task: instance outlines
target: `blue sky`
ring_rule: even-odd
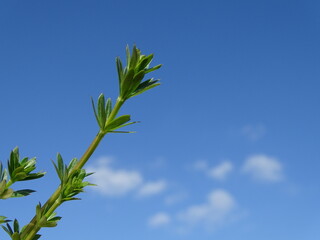
[[[1,112],[0,143],[0,160],[5,162],[13,148],[18,145],[23,156],[37,157],[39,169],[47,172],[44,179],[15,186],[35,188],[38,192],[24,199],[14,199],[1,202],[1,215],[19,219],[23,225],[33,216],[36,203],[45,201],[55,189],[59,182],[51,162],[59,151],[66,161],[81,156],[98,130],[91,107],[90,96],[97,98],[101,92],[115,99],[118,91],[115,57],[124,57],[125,46],[135,44],[146,54],[155,53],[154,64],[163,64],[163,68],[151,74],[162,81],[161,86],[129,101],[121,111],[142,123],[130,126],[129,130],[136,130],[136,134],[106,136],[88,164],[87,169],[97,172],[90,181],[98,183],[98,187],[88,188],[81,201],[66,204],[57,211],[63,217],[57,229],[42,229],[43,239],[82,239],[93,238],[114,239],[193,240],[197,239],[242,240],[314,240],[320,237],[319,183],[320,139],[319,85],[320,69],[320,3],[314,0],[294,1],[277,0],[245,1],[228,0],[172,1],[83,1],[12,1],[0,1],[0,106]],[[4,232],[0,232],[0,239],[8,239]]]

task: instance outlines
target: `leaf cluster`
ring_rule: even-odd
[[[74,170],[74,166],[79,162],[76,158],[72,159],[68,165],[65,164],[63,159],[61,155],[59,153],[57,156],[57,163],[54,163],[54,166],[61,182],[61,186],[60,197],[61,202],[73,200],[79,200],[79,198],[75,198],[75,196],[84,191],[84,187],[91,185],[95,185],[83,180],[88,176],[92,174],[93,173],[88,173],[83,169],[78,169]]]
[[[8,161],[7,160],[8,170],[4,169],[2,163],[0,163],[0,199],[5,199],[13,197],[22,197],[30,194],[35,191],[30,189],[25,189],[14,191],[10,186],[14,183],[20,181],[24,181],[37,179],[42,177],[46,174],[43,172],[39,172],[35,173],[31,172],[36,169],[36,158],[32,158],[30,159],[27,157],[20,159],[19,149],[17,147],[11,151],[10,157]]]
[[[158,69],[163,65],[157,65],[153,67],[150,67],[150,64],[154,56],[153,54],[147,55],[142,55],[140,50],[134,45],[131,54],[128,45],[126,48],[126,67],[123,67],[122,61],[118,56],[116,59],[116,63],[118,75],[118,80],[119,84],[120,94],[119,94],[121,99],[126,100],[132,97],[140,94],[146,91],[159,85],[158,80],[154,80],[153,78],[147,79],[149,80],[142,81],[146,74]]]
[[[6,226],[2,226],[2,227],[5,231],[11,238],[13,240],[22,240],[21,237],[21,233],[22,232],[24,228],[22,228],[21,232],[20,230],[19,222],[16,218],[13,222],[13,227],[11,227],[7,222]],[[33,238],[32,240],[36,240],[40,238],[42,236],[38,234],[36,234]]]
[[[91,99],[92,101],[92,105],[96,119],[101,131],[105,134],[109,132],[112,133],[130,133],[132,132],[118,131],[116,130],[118,129],[138,122],[129,122],[131,118],[130,115],[124,115],[119,117],[113,118],[110,117],[112,112],[112,103],[110,97],[106,100],[104,96],[104,94],[100,94],[99,99],[98,97],[97,108],[95,105],[93,99]]]
[[[46,214],[48,213],[49,209],[49,207],[42,208],[42,206],[40,202],[36,207],[36,213],[37,225],[40,227],[55,227],[57,226],[57,222],[62,218],[60,216],[56,216],[56,213],[54,212],[50,214],[49,215],[47,218]]]

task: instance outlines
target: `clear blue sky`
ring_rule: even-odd
[[[90,96],[97,98],[101,92],[115,99],[117,94],[117,77],[114,58],[118,56],[124,57],[125,46],[135,44],[146,54],[155,53],[154,64],[163,64],[163,68],[151,74],[162,81],[161,86],[133,99],[124,106],[121,112],[142,123],[128,127],[138,133],[127,135],[107,135],[86,168],[97,172],[91,180],[100,186],[91,188],[81,195],[82,201],[67,203],[57,211],[63,217],[57,229],[42,229],[43,239],[50,240],[58,239],[167,240],[285,240],[316,240],[320,238],[319,177],[320,163],[320,82],[320,2],[315,0],[259,0],[140,1],[71,0],[67,1],[11,1],[0,1],[0,118],[0,160],[5,162],[12,148],[19,145],[22,156],[37,157],[39,168],[47,172],[46,178],[27,184],[19,184],[15,187],[34,187],[38,192],[27,198],[1,201],[1,215],[20,219],[22,226],[33,216],[36,204],[47,199],[59,183],[51,162],[59,151],[67,162],[74,157],[80,157],[98,130],[91,107]],[[4,232],[0,232],[0,239],[8,239]]]

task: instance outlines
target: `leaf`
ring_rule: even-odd
[[[94,111],[94,114],[96,118],[98,125],[100,126],[99,118],[97,114],[96,109],[93,98],[91,97],[92,106]]]
[[[112,129],[112,132],[118,132],[113,130],[116,130],[123,127],[137,123],[140,123],[137,121],[133,122],[132,122],[125,124],[123,124],[117,127]],[[125,131],[125,132],[122,133],[135,133],[130,131],[128,131],[130,132]]]
[[[15,219],[13,223],[14,231],[15,232],[19,232],[20,228],[19,229],[19,224],[17,219]]]
[[[11,197],[13,198],[16,197],[22,197],[27,196],[36,191],[29,189],[21,189],[23,190],[14,191]]]
[[[33,238],[32,240],[37,240],[42,236],[40,234],[36,234]]]
[[[154,56],[155,55],[151,54],[147,56],[144,56],[144,58],[140,60],[140,62],[138,66],[137,67],[138,71],[144,70],[151,62]]]
[[[13,233],[11,226],[10,226],[7,222],[6,227],[5,226],[1,226],[7,234],[11,237],[11,236]]]
[[[45,172],[40,172],[36,173],[32,173],[27,175],[27,177],[22,180],[19,181],[24,181],[37,179],[42,177],[47,173]]]
[[[102,130],[104,126],[106,121],[106,115],[105,102],[105,98],[103,94],[100,94],[99,98],[98,99],[98,109],[99,125]]]
[[[125,99],[129,93],[129,92],[132,82],[134,75],[134,69],[130,69],[126,75],[125,76],[121,84],[121,93],[123,98]]]
[[[106,104],[106,112],[107,120],[112,110],[112,103],[111,98],[108,98]]]
[[[77,158],[73,158],[70,162],[67,168],[67,172],[70,173],[71,171],[77,163],[78,162]]]
[[[130,97],[133,97],[138,95],[142,93],[159,85],[161,84],[157,82],[160,80],[156,80],[151,79],[147,80],[141,83],[138,88],[137,88],[135,92],[134,91]]]
[[[149,73],[158,69],[162,67],[162,64],[158,64],[160,65],[156,65],[155,67],[150,68],[145,71],[145,74]]]
[[[6,169],[4,169],[2,164],[0,161],[0,182],[4,180],[7,180],[7,173]]]
[[[14,191],[12,190],[14,189],[7,189],[1,194],[0,199],[7,199],[11,197]]]
[[[0,195],[6,190],[6,186],[7,182],[8,181],[4,180],[0,182]]]
[[[120,88],[121,84],[123,77],[123,68],[122,63],[119,57],[116,58],[116,63],[118,75],[119,86]]]
[[[130,92],[131,92],[135,91],[137,87],[138,87],[145,75],[144,70],[141,70],[141,71],[134,75],[132,83],[130,88]]]
[[[121,116],[115,119],[111,122],[108,124],[107,129],[109,131],[115,129],[129,121],[131,120],[130,115],[124,115],[122,116]]]
[[[131,59],[129,46],[127,44],[126,49],[126,61],[128,68],[130,64],[130,59]]]
[[[4,216],[0,216],[0,224],[9,222],[12,220],[5,220],[8,218]]]
[[[130,69],[134,69],[136,66],[138,60],[140,56],[140,51],[137,49],[135,45],[134,44],[132,51],[132,55],[131,57],[129,67],[130,65]]]

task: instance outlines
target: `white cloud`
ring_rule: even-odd
[[[170,223],[171,222],[171,218],[167,213],[161,212],[159,213],[158,213],[152,216],[148,221],[148,225],[152,227],[158,227],[166,225]]]
[[[193,166],[193,169],[201,171],[208,175],[208,176],[217,180],[225,180],[229,174],[233,169],[233,164],[229,161],[224,161],[222,162],[218,165],[216,167],[210,168],[207,162],[203,160],[199,160],[195,162]]]
[[[109,166],[111,161],[110,158],[103,158],[98,160],[98,165],[89,167],[87,169],[88,172],[94,172],[94,174],[90,176],[90,182],[99,185],[95,189],[104,195],[111,196],[117,196],[124,195],[129,192],[138,188],[142,184],[143,180],[142,176],[139,172],[121,169],[114,169]]]
[[[160,181],[153,182],[149,182],[142,185],[138,192],[138,196],[148,196],[158,194],[165,190],[167,186],[167,183],[163,180],[158,180]]]
[[[222,189],[218,189],[213,191],[210,193],[206,202],[202,204],[192,206],[181,212],[178,216],[180,221],[189,225],[195,225],[199,224],[204,226],[211,230],[216,228],[223,224],[227,221],[233,217],[234,211],[236,208],[236,203],[233,197],[226,191]]]
[[[241,130],[241,133],[248,138],[253,141],[256,141],[262,138],[266,133],[266,127],[264,125],[260,124],[256,125],[248,125],[244,126]]]
[[[209,176],[210,176],[215,179],[220,180],[225,180],[228,174],[233,170],[233,166],[231,162],[227,161],[225,161],[223,162],[217,166],[213,168],[208,171]]]
[[[250,175],[255,179],[263,181],[272,182],[277,182],[282,180],[283,178],[283,172],[281,163],[276,159],[265,155],[254,155],[248,158],[247,158],[244,164],[243,168],[243,172],[248,174]]]

